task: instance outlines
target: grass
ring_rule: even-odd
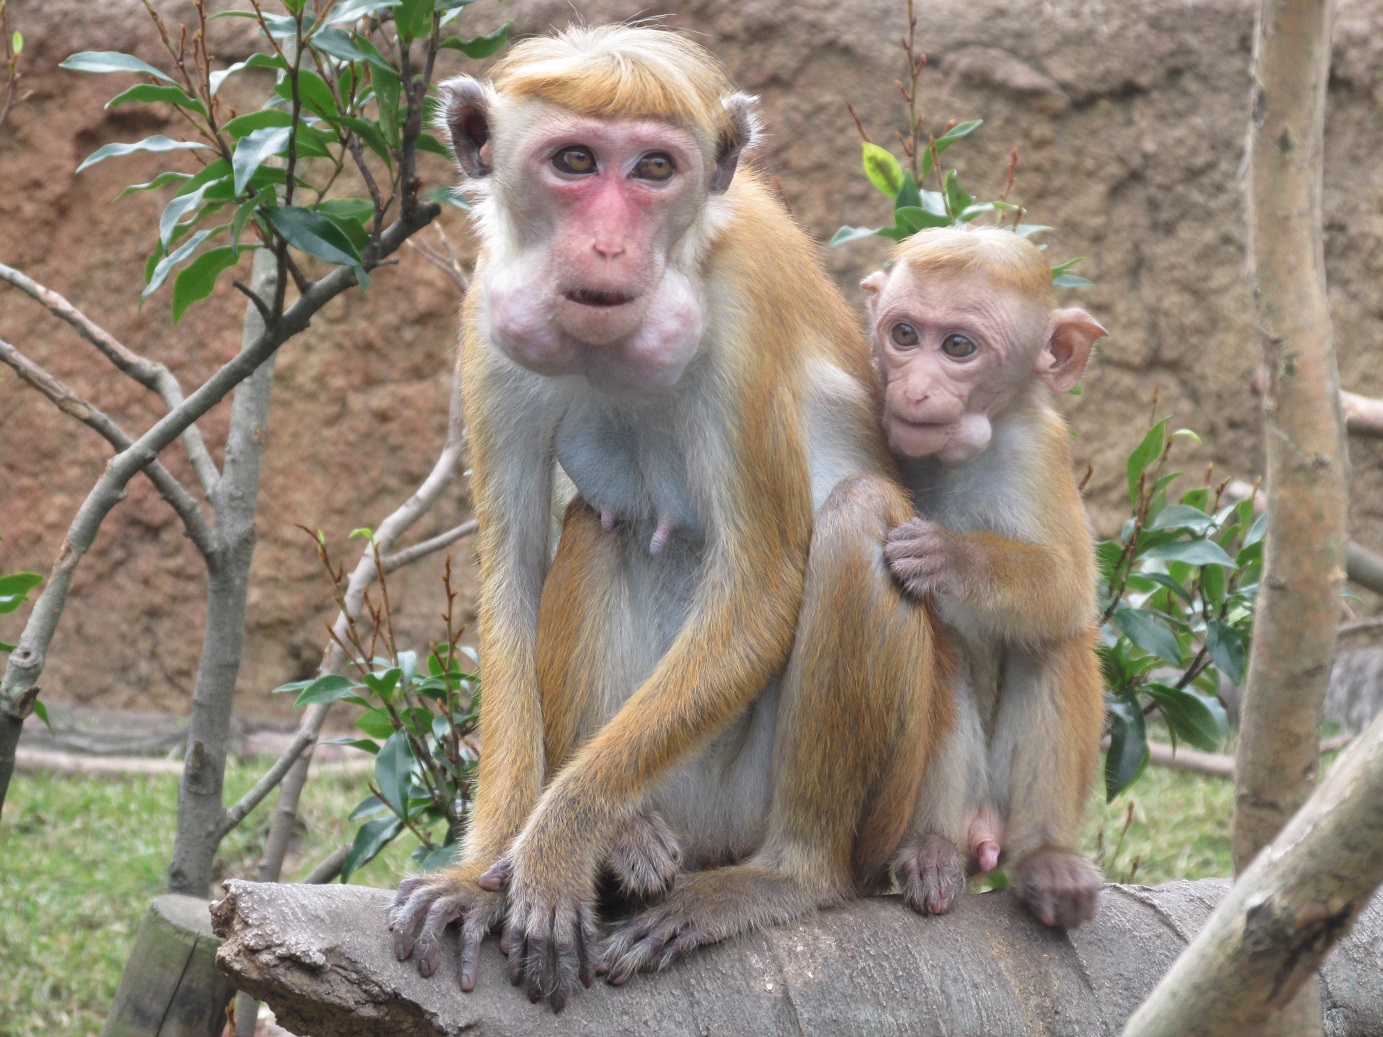
[[[98,1035],[148,901],[164,889],[174,830],[176,779],[172,777],[85,778],[19,774],[12,785],[0,831],[0,1031],[0,1037],[84,1037]],[[1107,806],[1092,800],[1084,833],[1084,848],[1103,863],[1108,878],[1127,881],[1135,860],[1134,881],[1156,884],[1170,879],[1230,874],[1231,782],[1150,767],[1130,793]],[[342,842],[351,840],[356,825],[345,820],[365,792],[363,779],[325,775],[310,782],[302,801],[303,836],[284,873],[295,879]],[[253,876],[273,803],[273,797],[223,844],[217,877]],[[351,881],[390,888],[406,873],[411,846],[401,838]],[[259,765],[233,764],[227,774],[227,800],[247,790],[261,770]]]

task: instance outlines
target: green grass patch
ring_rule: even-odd
[[[148,902],[165,888],[175,822],[177,783],[174,777],[83,778],[17,774],[0,825],[0,963],[0,1035],[10,1037],[96,1036],[99,1032]],[[1100,860],[1109,879],[1126,881],[1136,859],[1133,881],[1154,884],[1173,879],[1229,874],[1232,785],[1227,781],[1150,767],[1129,793],[1107,806],[1092,799],[1084,830],[1084,849]],[[367,791],[363,778],[315,777],[303,794],[300,840],[290,855],[285,877],[297,879],[341,843],[350,841],[356,825],[344,820]],[[254,877],[274,802],[273,795],[223,844],[217,877]],[[412,844],[402,838],[351,880],[366,885],[393,887],[407,871]],[[232,764],[227,775],[227,802],[248,790],[264,765]]]

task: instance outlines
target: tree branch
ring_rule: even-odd
[[[16,651],[10,653],[0,688],[0,770],[0,809],[3,804],[13,766],[13,757],[23,719],[32,711],[36,684],[42,672],[48,648],[64,608],[74,568],[91,545],[104,518],[118,502],[129,479],[156,459],[159,453],[268,359],[284,342],[305,329],[323,306],[356,283],[353,268],[338,267],[313,285],[249,347],[238,354],[130,446],[114,457],[79,509],[65,539],[45,587],[31,611]],[[433,220],[441,209],[434,203],[420,203],[412,220],[397,219],[380,237],[379,247],[367,246],[362,255],[366,271],[372,269],[401,246],[404,240]]]
[[[460,399],[460,376],[458,368],[453,375],[446,444],[430,472],[414,493],[376,528],[374,538],[389,573],[457,540],[475,529],[473,520],[389,557],[383,554],[422,516],[427,513],[455,476],[458,462],[465,446],[465,431]],[[316,741],[330,706],[313,704],[304,713],[296,736],[264,776],[226,813],[223,835],[247,816],[288,773],[301,754]],[[373,548],[367,545],[349,578],[345,596],[346,610],[339,611],[317,672],[319,676],[339,672],[347,657],[340,647],[352,619],[358,619],[363,608],[365,590],[377,579]],[[277,815],[269,837],[275,839],[277,825],[291,823]]]
[[[21,379],[36,389],[63,412],[93,429],[119,452],[129,448],[133,442],[130,436],[104,413],[76,395],[70,388],[25,356],[10,343],[0,339],[0,361],[11,367]],[[195,500],[161,462],[155,460],[142,469],[182,522],[186,533],[204,559],[209,559],[214,551],[210,527]]]
[[[1366,436],[1376,437],[1383,436],[1383,400],[1368,397],[1342,390],[1339,394],[1347,428],[1350,432]]]
[[[18,270],[0,263],[0,279],[19,289],[71,326],[109,360],[117,369],[160,397],[170,412],[182,404],[184,398],[180,383],[163,364],[154,362],[135,354],[58,293],[36,282]],[[190,425],[182,432],[181,437],[204,493],[210,496],[219,477],[217,467],[195,425]]]

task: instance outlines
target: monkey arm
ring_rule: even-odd
[[[544,778],[543,727],[535,664],[535,646],[539,601],[547,565],[554,472],[552,451],[553,407],[538,407],[521,396],[541,391],[532,377],[519,377],[468,331],[463,361],[467,368],[463,388],[473,471],[471,483],[475,514],[479,524],[479,650],[484,688],[480,727],[484,743],[477,791],[466,839],[466,857],[487,866],[505,852],[537,802]]]

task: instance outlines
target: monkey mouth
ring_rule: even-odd
[[[634,301],[635,297],[614,291],[604,291],[586,288],[565,291],[563,294],[564,298],[579,305],[600,308],[612,308],[622,306]]]
[[[920,431],[941,431],[949,428],[954,425],[955,421],[927,421],[917,420],[894,414],[894,419],[900,424],[908,428]]]

